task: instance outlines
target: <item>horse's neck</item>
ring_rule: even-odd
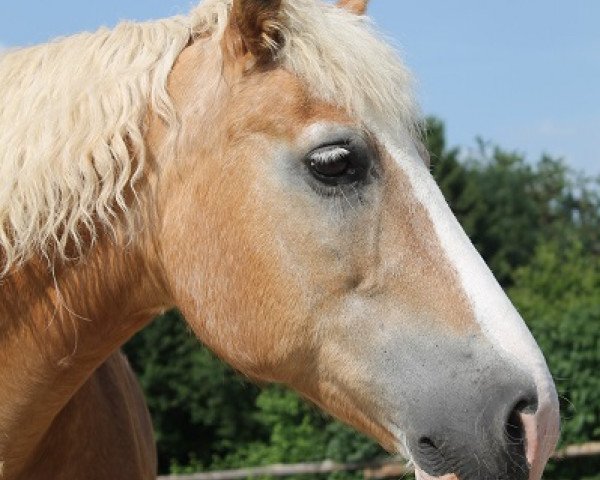
[[[66,267],[58,267],[52,276],[43,262],[31,262],[0,282],[0,405],[0,457],[6,478],[11,478],[27,461],[56,416],[95,369],[115,350],[153,317],[164,303],[163,289],[158,288],[143,256],[132,248],[127,250],[117,248],[107,244],[95,247],[82,262]]]
[[[11,477],[6,480],[105,480],[155,480],[157,467],[156,451],[151,421],[141,389],[125,357],[119,352],[115,352],[98,368],[70,400],[57,416],[33,455],[32,460],[24,469],[17,479]]]

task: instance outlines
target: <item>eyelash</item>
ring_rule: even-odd
[[[367,145],[359,142],[346,141],[319,147],[312,151],[305,159],[305,164],[310,176],[309,183],[316,192],[322,196],[332,198],[339,197],[347,200],[351,197],[362,198],[360,186],[367,180],[372,171],[371,156]],[[335,163],[345,159],[345,164],[340,164],[337,172]],[[327,166],[334,167],[328,171]],[[318,171],[320,167],[324,167],[322,171]]]

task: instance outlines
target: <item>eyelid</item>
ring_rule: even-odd
[[[348,156],[352,153],[350,149],[339,145],[332,145],[327,147],[322,147],[311,153],[309,156],[310,159],[322,164],[332,163],[336,161],[344,158]]]

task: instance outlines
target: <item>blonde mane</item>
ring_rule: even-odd
[[[206,0],[188,16],[143,23],[123,23],[112,30],[84,33],[35,47],[0,54],[0,245],[0,276],[37,254],[53,259],[67,259],[67,245],[73,245],[77,256],[97,237],[98,226],[113,230],[118,219],[123,222],[128,235],[135,234],[136,209],[125,200],[129,191],[135,195],[136,185],[145,170],[145,135],[147,114],[150,110],[163,118],[174,140],[180,123],[166,88],[168,76],[178,55],[193,38],[205,38],[218,48],[229,17],[231,0]],[[343,107],[364,121],[386,126],[414,129],[420,116],[412,98],[410,76],[391,47],[381,40],[366,19],[317,0],[284,0],[282,18],[284,46],[279,55],[278,62],[304,80],[315,96]]]

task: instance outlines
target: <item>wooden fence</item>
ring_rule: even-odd
[[[399,459],[395,459],[381,461],[349,463],[337,463],[329,460],[315,463],[287,464],[280,464],[234,470],[199,473],[188,475],[175,475],[158,477],[158,480],[237,480],[264,476],[283,477],[302,474],[307,475],[324,474],[338,472],[363,470],[365,479],[382,479],[401,476],[414,470]],[[569,458],[583,457],[600,455],[600,442],[594,442],[581,445],[570,446],[556,452],[552,458],[556,460],[561,460]]]

